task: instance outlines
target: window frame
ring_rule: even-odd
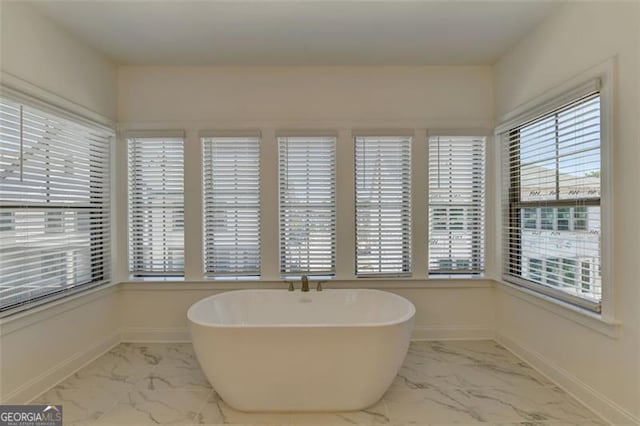
[[[186,221],[185,200],[186,185],[185,178],[185,168],[187,160],[186,153],[186,146],[187,142],[184,131],[180,130],[155,130],[151,131],[139,130],[134,131],[129,131],[124,134],[124,152],[126,168],[124,171],[125,178],[124,187],[117,188],[125,192],[124,196],[126,207],[126,220],[127,238],[124,238],[126,246],[126,256],[123,260],[127,273],[127,278],[135,280],[164,279],[183,279],[187,270],[186,257],[186,238],[185,225]],[[183,241],[182,248],[184,261],[182,270],[174,272],[156,271],[133,271],[131,267],[132,258],[133,254],[131,248],[131,232],[132,228],[131,219],[131,211],[130,192],[131,188],[130,175],[131,171],[130,156],[130,144],[132,139],[163,139],[182,139],[182,156],[183,168],[182,172],[183,188],[183,207],[182,211],[183,219],[182,223]],[[173,248],[167,247],[167,252],[170,252]]]
[[[414,198],[416,187],[414,181],[414,168],[417,163],[414,158],[414,148],[417,144],[414,133],[403,131],[379,131],[381,132],[369,131],[367,132],[361,131],[352,133],[354,154],[352,166],[354,178],[353,187],[354,211],[354,226],[353,230],[354,244],[354,257],[353,272],[356,279],[376,279],[393,278],[404,279],[414,277],[415,267],[414,251],[415,247],[414,230],[415,226],[414,219],[414,210],[415,202]],[[408,205],[406,206],[400,205],[399,209],[407,209],[406,219],[408,220],[408,225],[407,235],[405,239],[408,247],[408,256],[404,257],[402,266],[404,270],[396,272],[358,272],[358,178],[357,174],[358,150],[358,140],[363,139],[363,144],[366,144],[368,138],[374,139],[397,138],[398,140],[391,143],[408,143],[408,170],[406,175],[407,179]],[[381,202],[378,204],[380,209],[384,203]],[[425,240],[425,244],[428,244],[428,240]],[[405,247],[401,248],[404,252]]]
[[[262,267],[262,204],[261,200],[262,178],[262,152],[263,146],[261,132],[256,130],[246,131],[219,131],[210,131],[200,132],[199,136],[201,161],[201,197],[202,207],[201,211],[202,231],[202,251],[203,279],[208,280],[260,280]],[[206,167],[209,161],[210,161],[213,168],[213,160],[208,160],[204,157],[207,151],[206,144],[214,144],[216,139],[221,139],[225,140],[234,139],[245,139],[243,140],[255,139],[257,143],[257,163],[258,179],[257,220],[258,236],[257,242],[258,254],[258,267],[256,271],[230,272],[226,273],[207,270],[207,252],[206,245],[209,244],[207,237],[207,209],[208,205],[206,200],[208,187],[205,182],[207,173]],[[245,205],[239,208],[249,208]],[[185,234],[185,247],[186,245],[186,232]],[[185,258],[185,269],[187,267]]]
[[[600,127],[601,173],[600,218],[601,228],[600,253],[602,291],[599,307],[593,304],[583,303],[585,299],[552,289],[530,284],[525,280],[507,279],[503,269],[506,244],[510,244],[504,235],[502,226],[499,222],[496,227],[496,244],[501,247],[499,280],[501,284],[565,309],[589,316],[601,321],[605,324],[615,324],[614,287],[615,280],[612,266],[613,258],[613,157],[612,149],[615,60],[612,58],[593,67],[519,106],[504,116],[501,122],[494,130],[496,140],[501,141],[497,156],[501,159],[500,166],[497,172],[498,182],[502,182],[502,197],[496,197],[496,205],[500,214],[502,223],[509,217],[514,218],[508,207],[508,179],[501,179],[504,174],[504,148],[510,129],[566,105],[596,88],[600,93]]]
[[[280,131],[275,136],[275,146],[277,151],[275,168],[278,176],[276,181],[277,187],[277,220],[278,218],[277,247],[278,252],[277,259],[277,273],[279,278],[284,279],[294,279],[304,275],[319,279],[335,279],[337,272],[337,225],[338,219],[337,186],[338,158],[337,158],[339,138],[335,132],[313,131]],[[282,200],[282,165],[283,160],[281,154],[282,153],[281,142],[288,143],[290,138],[297,139],[302,139],[306,138],[313,139],[322,138],[333,139],[333,149],[331,173],[332,197],[332,203],[330,207],[332,211],[331,260],[331,266],[330,271],[305,271],[286,271],[283,256],[283,232],[284,222],[282,216],[283,211]]]
[[[15,212],[21,210],[27,211],[32,210],[42,212],[42,228],[45,233],[52,232],[58,234],[62,225],[64,233],[66,206],[72,206],[69,210],[74,216],[74,231],[79,232],[79,221],[87,219],[78,213],[88,212],[92,219],[102,218],[100,227],[91,219],[87,222],[90,226],[88,230],[91,241],[100,239],[104,244],[92,244],[89,268],[91,269],[91,281],[68,285],[50,292],[42,293],[0,309],[0,318],[8,317],[24,311],[31,311],[43,305],[52,303],[59,300],[70,299],[79,294],[107,287],[113,284],[116,279],[114,272],[115,259],[111,257],[111,246],[114,240],[112,193],[113,189],[114,169],[113,155],[115,144],[115,124],[110,120],[98,114],[34,86],[12,78],[11,82],[20,84],[14,87],[1,84],[2,98],[20,106],[20,110],[25,107],[49,116],[56,120],[69,122],[73,126],[79,126],[104,137],[104,164],[90,163],[89,187],[93,189],[93,168],[106,165],[106,178],[99,183],[106,188],[99,196],[91,194],[89,202],[76,205],[55,201],[48,203],[38,202],[16,203],[12,201],[0,202],[1,206],[5,208],[17,207],[14,211],[3,212],[4,222],[9,222],[0,226],[8,232],[16,232]],[[106,258],[97,270],[92,268],[94,251],[99,256]],[[47,217],[52,211],[57,213],[55,229],[48,229],[51,224]],[[40,262],[51,260],[62,253],[44,254]],[[108,201],[99,211],[93,207],[94,203]],[[73,269],[73,275],[77,274],[79,270]],[[69,165],[65,159],[65,168]]]
[[[429,212],[431,205],[429,201],[430,184],[430,158],[427,158],[427,171],[426,188],[427,194],[426,205],[427,217],[426,222],[428,237],[426,242],[427,250],[426,262],[427,276],[430,279],[483,279],[487,278],[489,264],[490,259],[487,259],[487,247],[492,236],[488,228],[488,210],[490,203],[490,193],[488,167],[490,156],[490,141],[489,132],[484,129],[454,130],[456,129],[442,129],[427,131],[427,153],[429,153],[432,138],[458,138],[481,139],[483,147],[482,160],[482,181],[481,208],[484,227],[479,238],[481,247],[478,252],[479,259],[478,263],[482,265],[482,270],[477,272],[468,271],[452,272],[441,272],[429,270],[430,246],[431,237],[430,233]],[[446,221],[447,208],[456,207],[454,204],[449,207],[441,207],[445,212],[445,219]],[[446,228],[450,224],[444,224]]]

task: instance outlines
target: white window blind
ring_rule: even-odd
[[[504,135],[504,176],[509,180],[504,192],[505,217],[504,230],[504,279],[595,311],[600,311],[601,289],[601,266],[600,175],[601,165],[600,92],[592,92],[538,118],[510,129]]]
[[[279,137],[279,177],[280,219],[280,270],[284,274],[334,275],[335,268],[335,137]]]
[[[128,137],[129,193],[129,265],[131,274],[135,276],[156,275],[182,275],[184,271],[184,184],[183,180],[184,164],[183,137]]]
[[[356,221],[356,276],[377,276],[382,275],[405,276],[411,274],[411,137],[355,137]]]
[[[429,273],[446,275],[461,274],[481,274],[484,269],[484,234],[485,220],[484,211],[485,189],[485,139],[476,137],[460,137],[436,136],[429,138]]]
[[[204,230],[205,234],[204,249],[206,273],[211,275],[254,276],[260,275],[260,141],[259,137],[206,137],[202,139],[203,147]]]
[[[62,294],[70,290],[103,283],[109,280],[110,233],[109,206],[109,157],[111,132],[54,115],[32,107],[5,99],[0,99],[0,310],[4,311],[28,305],[38,300]]]

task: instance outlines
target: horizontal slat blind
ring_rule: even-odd
[[[260,148],[260,137],[207,137],[202,139],[203,147],[204,228],[205,234],[204,249],[206,273],[213,275],[249,276],[260,274],[260,170],[259,166]]]
[[[504,257],[504,271],[505,279],[534,288],[598,312],[601,298],[600,197],[601,139],[600,134],[600,94],[596,92],[532,121],[515,128],[504,134],[504,172],[510,184],[505,190]]]
[[[109,210],[109,148],[111,133],[61,118],[23,104],[1,98],[0,103],[0,277],[0,310],[6,310],[85,285],[96,285],[109,280],[110,229]]]
[[[333,275],[335,271],[335,152],[336,137],[279,137],[279,185],[280,215],[280,269],[282,274],[300,274]]]
[[[438,136],[429,138],[429,274],[481,274],[484,269],[484,236],[485,218],[484,211],[485,189],[485,138],[469,137],[456,137]]]
[[[183,138],[171,137],[144,137],[140,138],[128,138],[129,182],[129,265],[131,274],[135,276],[154,275],[182,275],[184,271],[184,155]]]
[[[405,276],[411,274],[411,138],[402,136],[368,137],[355,137],[356,221],[356,276],[377,276],[382,275]]]

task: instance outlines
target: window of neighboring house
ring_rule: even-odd
[[[129,258],[129,269],[132,276],[173,275],[184,275],[184,145],[182,136],[146,136],[138,137],[131,135],[128,138],[128,158]]]
[[[0,311],[11,311],[66,294],[73,290],[108,283],[110,250],[109,239],[109,200],[110,140],[113,134],[110,130],[88,124],[86,120],[66,118],[8,99],[0,99],[0,201],[2,205],[0,216]]]
[[[15,225],[14,212],[8,211],[0,211],[0,233],[5,232],[10,232],[15,231]]]
[[[485,217],[484,212],[485,190],[485,139],[480,137],[460,137],[438,136],[429,138],[429,199],[428,203],[429,213],[429,275],[440,275],[481,274],[484,270],[484,237]],[[532,220],[535,222],[535,212]]]
[[[65,231],[64,226],[64,213],[61,211],[46,211],[45,214],[45,231],[49,233],[61,233]]]

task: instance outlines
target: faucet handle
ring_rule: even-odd
[[[285,280],[285,284],[286,282],[288,285],[288,291],[294,291],[295,287],[294,289],[294,282],[292,281]]]
[[[325,281],[317,281],[317,285],[316,289],[317,291],[321,291],[323,290],[322,285],[323,284],[327,282]]]

